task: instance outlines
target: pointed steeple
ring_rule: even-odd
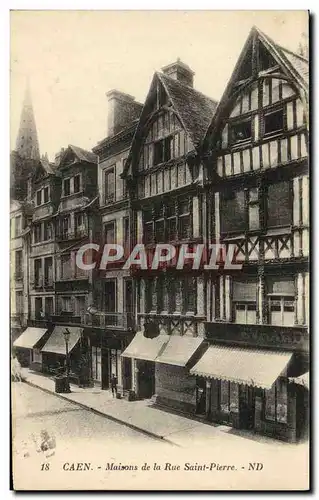
[[[19,155],[24,158],[37,160],[40,159],[40,155],[39,148],[36,125],[35,120],[32,102],[30,86],[29,79],[27,80],[26,90],[21,115],[19,131],[17,137],[16,146],[16,150]]]

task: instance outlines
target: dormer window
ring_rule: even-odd
[[[49,187],[45,187],[43,191],[44,191],[44,203],[48,203],[49,199]]]
[[[250,141],[252,137],[252,132],[251,119],[243,121],[242,121],[231,124],[230,123],[229,130],[229,142],[231,145],[238,144]]]
[[[74,193],[76,193],[80,192],[81,180],[80,175],[76,175],[74,178]]]
[[[42,192],[40,189],[38,192],[37,190],[36,197],[36,202],[37,206],[41,205],[42,199]]]
[[[63,184],[63,192],[64,196],[66,196],[70,195],[70,178],[66,179],[64,179]]]

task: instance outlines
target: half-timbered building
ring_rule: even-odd
[[[210,242],[236,245],[236,262],[243,265],[241,270],[211,274],[207,289],[207,337],[210,347],[191,371],[199,380],[206,383],[201,411],[208,419],[294,441],[302,436],[307,413],[307,388],[297,383],[308,370],[309,334],[309,274],[308,269],[309,247],[308,111],[308,63],[306,59],[279,46],[257,29],[253,28],[215,113],[204,143],[203,158],[209,186],[207,211]]]
[[[216,102],[194,89],[193,84],[194,72],[185,64],[179,60],[154,75],[133,140],[124,175],[130,192],[133,244],[144,244],[147,252],[151,255],[157,243],[171,243],[178,250],[182,243],[202,243],[203,216],[201,208],[203,204],[202,185],[202,171],[195,159],[198,155],[197,149],[209,125],[216,106]],[[196,407],[195,378],[189,376],[189,368],[198,354],[204,339],[205,303],[205,286],[203,276],[192,269],[176,270],[174,265],[152,271],[137,269],[133,272],[137,301],[136,308],[138,333],[123,354],[123,358],[132,362],[132,387],[137,397],[144,398],[155,396],[157,403],[194,412]]]

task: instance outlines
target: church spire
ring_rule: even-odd
[[[16,143],[16,150],[19,155],[24,158],[29,159],[33,159],[37,160],[40,159],[40,156],[38,140],[34,114],[32,103],[30,86],[29,79],[27,80],[26,90],[21,114],[20,125]]]

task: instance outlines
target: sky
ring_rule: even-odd
[[[107,105],[106,92],[115,88],[135,96],[137,101],[144,102],[154,72],[179,58],[190,66],[195,73],[195,88],[215,99],[220,98],[251,28],[254,24],[279,44],[296,51],[303,34],[307,32],[307,11],[69,11],[11,11],[10,104],[11,125],[10,129],[11,149],[15,147],[27,77],[29,77],[41,154],[48,153],[49,159],[54,160],[54,154],[71,143],[89,150],[107,135]]]

